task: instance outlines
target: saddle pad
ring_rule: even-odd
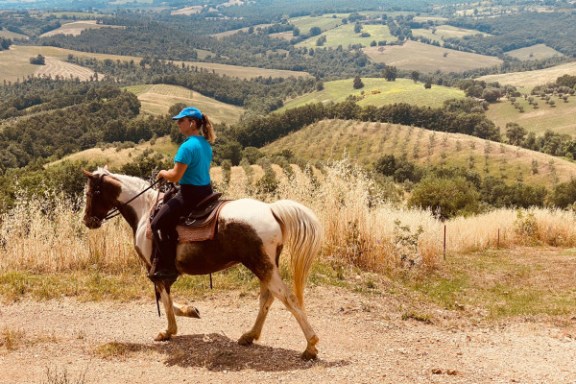
[[[229,201],[225,201],[216,208],[216,212],[212,216],[211,220],[204,225],[199,227],[190,227],[182,225],[178,225],[176,228],[179,238],[179,243],[183,243],[210,240],[214,238],[217,230],[217,224],[220,212],[220,211]],[[146,236],[148,239],[152,239],[152,232],[150,222],[147,226]]]

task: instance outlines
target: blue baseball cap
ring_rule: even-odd
[[[187,107],[183,109],[178,114],[172,117],[172,120],[177,120],[186,117],[201,119],[202,119],[203,115],[201,111],[198,109],[194,107]]]

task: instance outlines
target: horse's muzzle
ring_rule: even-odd
[[[92,216],[84,219],[84,223],[88,228],[92,229],[96,229],[102,226],[102,220],[96,217]]]

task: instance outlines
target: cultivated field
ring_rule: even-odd
[[[540,60],[549,58],[557,56],[562,57],[565,55],[559,52],[554,49],[543,44],[537,44],[532,46],[518,49],[506,52],[506,55],[516,58],[523,61],[534,60]]]
[[[248,32],[250,28],[252,28],[256,32],[260,29],[262,29],[270,26],[273,24],[261,24],[251,27],[246,27],[244,28],[226,31],[210,35],[216,38],[221,38],[231,36],[240,32]],[[292,32],[290,32],[290,35],[292,35]]]
[[[282,110],[298,107],[309,103],[326,102],[330,101],[337,102],[341,102],[351,95],[357,97],[359,105],[364,106],[370,105],[379,106],[397,103],[407,103],[420,106],[441,107],[445,100],[464,97],[464,92],[458,89],[435,85],[429,89],[425,89],[423,84],[406,79],[396,79],[396,81],[390,82],[380,78],[362,78],[365,87],[358,89],[353,89],[353,79],[339,80],[324,83],[324,89],[307,94],[286,102]]]
[[[124,56],[82,52],[72,50],[46,46],[16,46],[12,45],[10,50],[4,51],[0,51],[0,80],[15,81],[31,75],[37,70],[37,66],[30,64],[29,59],[40,54],[46,57],[51,57],[65,62],[70,54],[78,57],[89,57],[101,60],[109,59],[114,60],[140,62],[141,58],[134,56]],[[309,73],[296,71],[268,69],[221,64],[184,61],[175,61],[176,65],[184,64],[208,70],[215,73],[243,79],[248,79],[258,77],[309,77]]]
[[[539,70],[492,75],[483,76],[476,79],[488,82],[497,82],[503,85],[507,84],[512,85],[518,88],[523,92],[530,93],[533,88],[538,85],[542,85],[555,82],[557,78],[567,74],[567,75],[576,76],[576,62],[571,62],[544,69]]]
[[[14,40],[29,40],[28,36],[21,34],[9,31],[0,27],[0,38],[2,38]]]
[[[535,96],[534,97],[535,102],[539,104],[537,108],[529,104],[527,100],[522,97],[516,98],[516,103],[525,110],[522,112],[512,106],[511,102],[504,99],[497,103],[491,104],[485,115],[504,131],[507,123],[517,123],[529,132],[533,132],[538,136],[542,135],[547,129],[557,133],[566,134],[576,137],[576,96],[567,96],[567,103],[561,98],[553,95],[550,100],[554,101],[554,106],[547,104],[545,100]]]
[[[374,41],[397,41],[396,37],[391,35],[387,26],[383,25],[364,25],[362,30],[359,34],[354,32],[354,24],[346,24],[332,29],[328,30],[320,35],[312,37],[297,44],[296,47],[306,47],[313,48],[317,47],[317,40],[322,36],[326,36],[326,42],[321,46],[326,47],[335,48],[341,46],[345,48],[351,45],[360,45],[367,48]],[[362,37],[361,33],[367,33],[368,37]]]
[[[169,136],[165,136],[157,139],[152,142],[147,142],[135,145],[133,148],[118,148],[111,146],[104,148],[92,148],[71,154],[48,165],[56,165],[66,161],[85,161],[103,166],[106,165],[112,169],[116,169],[132,161],[140,155],[150,149],[171,159],[176,152],[178,146],[171,142]]]
[[[81,34],[82,31],[90,29],[113,28],[121,29],[126,28],[121,26],[96,24],[96,20],[84,20],[82,21],[76,21],[64,24],[60,27],[54,30],[52,30],[41,35],[40,37],[47,37],[54,36],[60,34],[76,36]]]
[[[567,160],[505,144],[493,142],[466,135],[431,131],[419,128],[383,123],[359,122],[339,120],[324,120],[280,139],[263,148],[265,152],[270,154],[289,149],[299,158],[307,159],[312,162],[336,160],[348,158],[365,165],[371,165],[383,155],[391,154],[399,158],[405,157],[409,161],[423,165],[444,164],[458,166],[477,171],[484,176],[491,175],[503,177],[511,182],[523,181],[527,183],[549,186],[559,182],[566,182],[576,177],[576,164]]]
[[[243,108],[224,103],[218,101],[183,87],[164,84],[155,84],[153,85],[144,85],[127,87],[127,90],[137,95],[141,103],[141,112],[155,115],[166,114],[171,106],[177,103],[183,103],[187,105],[193,105],[197,107],[207,114],[215,123],[233,123],[237,121],[244,112]]]
[[[342,25],[342,19],[349,16],[346,14],[328,14],[320,16],[307,16],[291,18],[289,19],[289,23],[295,25],[303,35],[309,33],[310,29],[314,27],[318,27],[323,31],[327,31],[335,28]]]
[[[484,33],[474,30],[466,29],[452,26],[448,25],[440,25],[435,27],[427,29],[422,28],[420,29],[413,29],[412,31],[413,35],[417,37],[420,36],[425,37],[433,41],[436,41],[440,43],[444,40],[448,38],[456,38],[460,39],[465,37],[473,35],[480,34],[484,36],[489,36],[489,34]]]
[[[412,41],[406,41],[403,45],[385,46],[364,48],[364,52],[368,55],[371,60],[377,63],[383,63],[406,70],[414,70],[432,73],[438,70],[444,72],[460,72],[473,69],[491,67],[500,65],[502,61],[495,57],[486,56],[470,53],[457,51]]]
[[[171,12],[171,15],[184,15],[186,16],[200,13],[204,7],[200,6],[189,6],[191,7],[186,7],[175,10]]]
[[[45,57],[45,65],[36,66],[38,69],[32,74],[37,77],[44,76],[50,76],[53,78],[57,77],[69,79],[72,78],[77,78],[81,81],[87,81],[94,77],[95,72],[88,68],[62,61],[52,57]],[[98,73],[98,79],[103,79],[104,75]]]

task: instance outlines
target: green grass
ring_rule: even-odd
[[[364,48],[364,51],[373,62],[394,66],[406,70],[416,70],[421,72],[432,73],[437,71],[446,72],[460,72],[468,70],[497,66],[501,64],[502,60],[494,57],[458,51],[439,47],[414,41],[407,41],[402,45]]]
[[[293,18],[289,19],[289,23],[295,26],[300,30],[301,34],[308,34],[312,27],[317,27],[324,31],[330,30],[342,25],[342,19],[348,17],[350,14],[327,14],[320,16],[306,16]]]
[[[353,89],[353,79],[339,80],[324,83],[324,90],[310,93],[294,99],[285,103],[283,110],[298,107],[309,103],[326,102],[330,101],[337,102],[343,102],[348,96],[353,95],[359,98],[358,104],[362,106],[372,105],[376,106],[380,106],[398,103],[407,103],[420,106],[441,107],[445,100],[456,98],[457,99],[465,97],[463,91],[453,88],[441,86],[434,86],[430,89],[425,89],[422,83],[414,83],[414,81],[407,79],[397,79],[396,81],[390,82],[380,78],[361,78],[365,86],[361,89]]]
[[[546,101],[534,96],[534,100],[539,104],[537,110],[532,106],[522,97],[516,98],[516,102],[525,110],[521,114],[510,102],[505,100],[490,105],[489,109],[486,114],[488,118],[494,122],[504,132],[507,123],[516,123],[523,127],[529,132],[533,132],[538,136],[543,135],[546,130],[550,130],[557,133],[566,134],[576,137],[576,96],[569,96],[566,103],[563,99],[556,97],[551,98],[555,103],[555,107],[551,107]]]
[[[528,248],[512,250],[494,250],[476,254],[450,256],[442,271],[422,277],[420,281],[407,281],[405,284],[444,308],[475,312],[480,308],[488,319],[498,319],[510,317],[547,315],[552,316],[568,315],[576,310],[576,290],[571,283],[573,274],[576,273],[576,252],[547,249]]]
[[[322,46],[323,47],[335,48],[339,46],[346,47],[353,45],[361,45],[367,48],[374,41],[397,41],[396,37],[392,36],[387,26],[383,25],[364,25],[362,30],[359,34],[354,32],[355,24],[346,24],[322,33],[321,35],[312,37],[295,45],[298,47],[306,47],[313,48],[317,47],[317,41],[321,36],[325,36],[327,40]],[[367,33],[371,36],[365,37],[361,36],[362,33]]]
[[[475,30],[460,28],[448,25],[440,25],[435,28],[435,32],[431,29],[413,29],[412,31],[414,36],[422,36],[427,38],[433,41],[441,42],[448,38],[456,38],[460,39],[464,37],[473,35],[480,34],[484,36],[489,36],[489,34],[483,33]]]

